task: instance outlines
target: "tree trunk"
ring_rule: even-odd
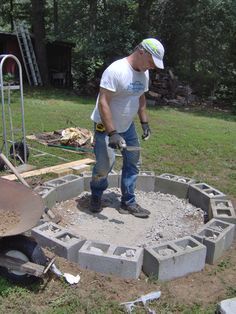
[[[91,38],[94,34],[96,30],[97,16],[97,0],[89,0],[89,25],[90,23],[89,37]]]
[[[58,34],[58,2],[57,0],[53,0],[53,15],[54,31],[54,35],[57,36]]]
[[[154,1],[152,0],[139,0],[138,3],[138,29],[141,36],[144,40],[145,37],[149,37],[150,18],[151,15],[150,10],[152,5]]]
[[[49,84],[49,77],[47,61],[46,44],[45,26],[44,19],[44,0],[31,0],[32,6],[32,24],[34,36],[35,49],[36,55],[37,60],[39,68],[41,74],[42,80],[44,86],[48,86]]]

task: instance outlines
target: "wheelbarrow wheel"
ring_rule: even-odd
[[[47,263],[47,259],[45,255],[39,245],[32,239],[26,236],[22,235],[15,235],[17,236],[4,237],[0,239],[0,250],[1,254],[8,256],[14,257],[26,262],[28,261],[36,264],[45,266]],[[28,274],[22,271],[11,271],[4,267],[0,267],[0,275],[6,278],[10,281],[15,283],[24,284],[31,284],[39,280],[39,278]]]
[[[26,161],[24,159],[24,143],[22,142],[17,142],[14,144],[15,148],[15,155],[14,152],[13,145],[11,145],[10,150],[10,155],[12,159],[16,158],[16,160],[20,160],[20,158],[25,162],[29,161],[28,160],[29,156],[29,149],[27,145],[26,146]]]

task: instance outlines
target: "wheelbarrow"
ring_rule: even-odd
[[[49,263],[40,246],[30,237],[23,235],[23,233],[29,230],[37,224],[44,210],[43,202],[40,196],[24,185],[16,182],[0,178],[0,274],[10,280],[16,283],[22,283],[27,284],[35,281],[48,271],[54,261],[52,259]]]

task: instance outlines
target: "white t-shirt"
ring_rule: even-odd
[[[112,114],[113,123],[115,128],[119,133],[124,132],[129,128],[132,122],[134,117],[137,113],[139,108],[139,98],[142,94],[148,90],[149,74],[148,70],[145,72],[141,72],[135,71],[129,63],[125,57],[112,63],[104,72],[101,79],[100,86],[115,93],[111,97],[110,107]],[[98,103],[99,95],[98,95],[95,108],[91,116],[92,120],[97,123],[101,123],[101,119],[98,108]]]

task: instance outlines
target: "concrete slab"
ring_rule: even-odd
[[[78,262],[81,267],[87,269],[93,270],[101,273],[118,276],[124,278],[137,279],[139,276],[141,271],[143,259],[143,249],[136,247],[128,247],[116,246],[111,244],[99,242],[90,241],[86,241],[80,249],[78,253]]]
[[[152,275],[157,276],[158,280],[165,281],[184,276],[190,273],[199,271],[203,269],[205,264],[206,251],[206,247],[202,244],[193,238],[189,236],[173,241],[171,241],[155,246],[145,248],[144,253],[143,270],[148,276]]]
[[[136,189],[139,190],[146,192],[153,192],[155,188],[155,179],[156,181],[155,173],[151,171],[140,171],[137,180],[136,185]]]
[[[205,183],[197,183],[195,184],[190,184],[189,187],[189,191],[188,195],[189,201],[191,204],[204,210],[208,215],[209,217],[209,212],[210,200],[213,199],[225,199],[227,198],[225,194]]]
[[[155,186],[154,191],[156,192],[160,192],[166,194],[170,194],[174,195],[179,198],[186,199],[188,198],[188,193],[189,185],[196,182],[193,179],[186,177],[174,175],[174,174],[165,173],[158,176],[156,176]]]
[[[42,185],[43,186],[38,186],[33,190],[37,193],[42,197],[45,207],[50,208],[52,208],[55,204],[57,200],[57,193],[55,188],[50,186]]]
[[[224,251],[228,249],[231,245],[234,239],[234,225],[232,224],[221,221],[222,220],[211,219],[207,224],[196,233],[198,234],[191,235],[196,239],[207,247],[206,263],[210,264],[214,264],[217,259],[223,255]]]
[[[70,232],[68,230],[50,222],[51,223],[46,223],[36,227],[32,229],[31,234],[35,239],[40,246],[47,248],[53,251],[57,255],[65,258],[70,261],[74,262],[78,262],[78,251],[84,243],[85,243],[86,239]]]
[[[210,205],[209,218],[211,219],[213,218],[225,221],[233,224],[236,225],[236,215],[235,210],[231,201],[227,199],[211,199],[210,201]]]
[[[56,196],[56,201],[59,202],[67,200],[75,197],[82,193],[84,190],[84,179],[80,176],[79,176],[71,174],[52,180],[46,182],[45,185],[51,187],[53,187],[56,191],[57,195]]]

